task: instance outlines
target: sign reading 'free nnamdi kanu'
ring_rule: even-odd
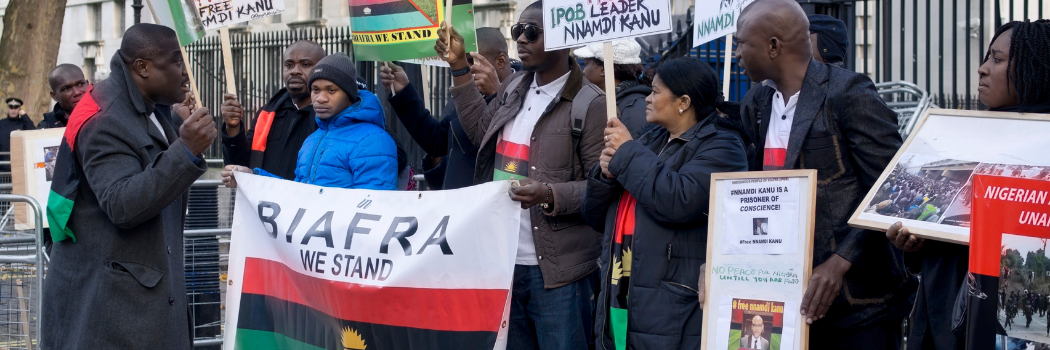
[[[511,182],[493,182],[463,189],[428,192],[354,190],[318,187],[284,180],[237,173],[238,188],[231,240],[225,349],[503,349],[506,345],[507,322],[521,208],[507,196]]]
[[[552,1],[548,0],[543,2],[543,12],[545,49],[548,51],[581,46],[588,44],[654,34],[666,33],[671,31],[669,4],[668,0],[572,0]]]

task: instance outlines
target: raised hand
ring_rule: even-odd
[[[493,65],[482,55],[476,52],[472,52],[469,54],[473,57],[475,64],[471,67],[471,71],[476,86],[483,95],[488,96],[495,94],[499,91],[500,83],[499,78]]]
[[[224,122],[227,136],[235,136],[239,134],[241,130],[241,121],[244,114],[242,105],[239,102],[236,95],[227,93],[223,95],[223,102],[220,109]]]
[[[207,108],[203,107],[194,111],[187,120],[184,121],[180,128],[180,139],[193,155],[198,156],[205,150],[212,145],[217,133],[215,123]]]
[[[410,83],[409,79],[403,68],[388,62],[380,66],[380,78],[383,86],[388,88],[392,87],[395,94],[400,93],[402,89]]]
[[[461,69],[467,66],[464,42],[464,38],[451,26],[442,21],[437,34],[438,38],[435,44],[435,51],[437,55],[446,61],[453,70]],[[451,30],[451,45],[448,39]]]

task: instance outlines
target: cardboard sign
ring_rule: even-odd
[[[703,287],[706,297],[701,346],[706,349],[743,349],[802,350],[808,348],[808,328],[799,312],[811,273],[816,194],[816,170],[786,170],[780,171],[728,173],[712,174],[707,260]]]
[[[412,1],[384,0],[348,0],[353,41],[354,59],[358,61],[396,61],[416,59],[424,59],[428,62],[436,61],[434,47],[441,23],[450,19],[453,27],[464,38],[465,52],[477,52],[472,0],[451,0],[450,4],[442,0],[416,0]]]
[[[736,32],[737,22],[741,11],[754,0],[696,0],[694,14],[694,24],[693,29],[694,33],[694,46],[698,46],[713,40]]]
[[[285,2],[280,0],[195,0],[197,4],[197,8],[199,12],[202,23],[207,30],[217,29],[221,27],[232,25],[283,13],[285,10]]]
[[[545,50],[549,51],[577,47],[589,44],[648,35],[666,33],[672,31],[669,1],[665,0],[567,0],[565,1],[544,1],[543,6],[544,38]]]
[[[11,132],[11,145],[12,193],[33,197],[43,209],[47,207],[55,165],[65,128],[47,129],[26,131],[20,130]],[[14,203],[15,207],[16,229],[35,229],[35,218],[29,212],[29,207],[23,203]],[[48,227],[48,220],[43,220],[44,228]]]

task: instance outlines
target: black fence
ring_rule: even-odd
[[[231,33],[231,47],[238,97],[247,112],[248,123],[273,95],[283,87],[282,70],[283,55],[286,48],[298,40],[310,40],[318,43],[329,53],[342,52],[352,56],[351,34],[349,28],[343,27],[321,29],[306,29],[257,33]],[[198,87],[202,104],[210,109],[220,123],[219,109],[226,86],[220,42],[218,36],[208,36],[187,47],[191,70]],[[389,105],[387,109],[387,129],[405,149],[411,160],[420,159],[422,154],[390,111]],[[358,62],[357,67],[360,80],[371,90],[380,95],[382,101],[386,101],[384,89],[375,90],[376,74],[375,62]],[[216,139],[215,144],[204,153],[207,158],[222,158],[220,140]]]

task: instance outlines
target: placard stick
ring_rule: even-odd
[[[395,73],[393,72],[394,68],[392,62],[387,61],[381,63],[390,69],[392,70],[391,74]],[[390,97],[394,97],[396,93],[395,94],[393,83],[388,87],[390,92]]]
[[[447,28],[448,26],[447,37],[448,48],[451,52],[452,43],[451,32],[452,34],[451,12],[453,4],[453,0],[446,0],[445,2],[444,17]]]
[[[733,46],[732,42],[733,38],[733,34],[728,34],[726,37],[726,45],[724,62],[723,79],[723,95],[726,100],[730,99],[729,98],[730,76],[732,61],[732,52]]]
[[[603,58],[605,74],[605,86],[606,98],[607,118],[610,120],[617,117],[615,93],[615,81],[612,42],[608,41],[603,44]]]
[[[226,84],[226,93],[235,94],[237,93],[232,58],[232,53],[230,37],[228,27],[221,27],[219,31],[222,54]]]

